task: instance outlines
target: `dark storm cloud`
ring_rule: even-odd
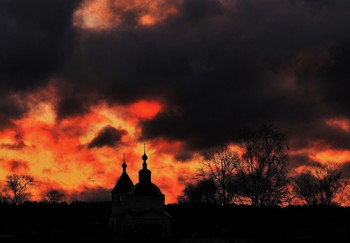
[[[316,138],[327,142],[336,148],[348,148],[347,135],[325,124],[326,119],[337,117],[350,118],[348,91],[349,89],[350,39],[349,20],[350,2],[344,0],[324,1],[264,0],[260,1],[246,0],[184,0],[179,9],[179,14],[171,16],[153,26],[139,26],[134,19],[138,15],[130,10],[124,14],[122,25],[113,29],[101,31],[80,30],[77,40],[71,25],[71,15],[75,5],[74,1],[39,1],[48,10],[43,14],[34,14],[35,10],[22,13],[9,7],[13,1],[5,1],[6,11],[2,10],[0,27],[9,40],[14,39],[19,43],[10,42],[5,49],[2,39],[0,50],[7,55],[2,60],[8,60],[1,70],[1,77],[11,77],[12,83],[4,86],[14,88],[28,83],[17,77],[24,77],[35,85],[54,71],[60,99],[57,105],[58,118],[81,114],[89,111],[90,104],[103,100],[113,103],[126,104],[143,99],[157,99],[166,103],[166,109],[151,120],[142,122],[142,139],[161,137],[185,142],[188,151],[203,151],[211,147],[234,141],[239,131],[244,128],[274,123],[288,133],[291,140],[297,147],[308,146],[309,141]],[[180,160],[186,157],[179,155]]]
[[[185,162],[190,160],[193,159],[193,153],[183,153],[179,152],[174,154],[175,160],[181,162]]]
[[[338,1],[328,0],[305,0],[303,1],[306,6],[307,7],[308,7],[310,11],[319,11],[323,9],[324,8],[330,8],[336,6],[337,2]]]
[[[74,50],[74,30],[72,26],[72,13],[80,2],[76,0],[3,0],[0,3],[0,94],[4,100],[10,99],[13,92],[31,90],[45,84],[55,71],[63,60]],[[8,125],[11,119],[18,119],[27,110],[14,100],[9,104],[5,105],[1,102],[0,118],[0,126]]]
[[[95,102],[101,99],[119,103],[130,103],[142,98],[159,99],[167,103],[167,109],[151,120],[142,122],[143,138],[165,137],[169,139],[185,141],[188,149],[200,151],[235,140],[239,130],[243,128],[258,126],[265,123],[276,124],[288,133],[294,143],[300,146],[307,145],[312,138],[320,138],[336,147],[349,147],[346,141],[347,136],[325,125],[325,119],[341,116],[349,117],[348,80],[350,73],[347,69],[350,59],[348,52],[350,45],[349,17],[350,3],[346,1],[295,1],[291,0],[279,1],[268,0],[264,1],[227,1],[224,5],[215,0],[185,0],[180,7],[180,13],[154,26],[138,26],[130,27],[130,22],[115,29],[103,32],[86,32],[82,34],[81,44],[72,57],[66,64],[62,77],[67,83],[74,83],[76,91],[66,96],[62,92],[63,100],[73,100],[74,106],[78,108],[87,102]],[[82,95],[90,96],[95,91],[94,98],[82,99]],[[73,116],[74,110],[67,113]]]
[[[72,91],[69,89],[61,88],[60,91],[60,98],[56,105],[56,109],[57,117],[58,119],[62,119],[67,117],[79,115],[87,113],[90,109],[89,108],[89,101],[85,100],[87,99],[87,94],[80,95],[79,91]]]
[[[4,127],[8,127],[13,125],[11,119],[20,119],[25,112],[26,110],[26,105],[22,103],[15,97],[10,94],[3,94],[0,100],[0,128]],[[1,95],[1,90],[0,93]]]
[[[301,166],[309,165],[318,166],[320,165],[320,163],[309,158],[307,154],[299,154],[297,155],[291,155],[289,159],[290,163],[290,168],[297,168]]]
[[[342,150],[350,150],[350,135],[349,131],[345,131],[337,127],[332,126],[328,125],[325,121],[318,121],[316,120],[301,124],[295,124],[293,128],[289,130],[291,138],[290,142],[292,147],[292,148],[299,149],[304,148],[310,146],[314,143],[314,140],[318,141],[319,147],[321,149],[334,148]]]
[[[72,27],[72,14],[79,1],[75,0],[54,0],[50,1],[42,0],[5,0],[0,2],[0,30],[2,38],[0,40],[0,69],[1,87],[6,88],[19,89],[32,88],[39,84],[46,81],[48,75],[52,73],[63,59],[72,51],[74,42],[74,31]]]
[[[123,129],[117,129],[111,126],[107,126],[105,127],[99,131],[95,138],[93,138],[91,142],[87,145],[89,149],[94,148],[96,147],[99,148],[104,146],[113,147],[121,143],[121,138],[128,133],[127,132],[127,131]]]
[[[110,201],[111,199],[110,190],[109,188],[105,188],[98,186],[96,186],[93,188],[89,186],[84,186],[81,191],[74,191],[70,193],[66,192],[65,195],[69,195],[70,201]]]
[[[323,9],[322,13],[309,12],[307,8],[292,1],[264,1],[260,4],[252,1],[240,2],[231,10],[216,17],[218,22],[212,19],[202,23],[203,29],[193,30],[198,37],[195,44],[189,43],[189,47],[197,51],[195,60],[187,58],[188,63],[192,65],[192,71],[186,84],[177,86],[177,95],[173,100],[176,105],[183,108],[181,114],[159,114],[154,120],[143,123],[145,137],[166,136],[175,139],[185,139],[192,148],[205,147],[234,140],[238,130],[247,126],[257,126],[263,123],[275,123],[291,132],[290,137],[296,136],[299,142],[307,143],[311,139],[318,137],[337,146],[348,146],[344,134],[324,125],[324,120],[335,115],[350,116],[347,108],[349,101],[345,94],[338,105],[337,92],[346,93],[348,84],[334,79],[337,75],[339,62],[345,77],[350,73],[344,68],[348,63],[350,55],[343,54],[338,57],[334,51],[347,40],[348,28],[344,26],[346,12],[342,9],[349,9],[349,3],[339,1],[332,10]],[[330,60],[325,60],[325,66],[311,69],[312,63],[305,63],[305,67],[297,67],[293,61],[302,53],[315,53],[315,60],[322,47],[330,51]],[[327,94],[330,87],[334,87],[333,96]],[[335,77],[328,78],[324,73],[329,72]],[[288,78],[293,79],[293,83],[288,83]],[[315,131],[315,126],[321,128]]]

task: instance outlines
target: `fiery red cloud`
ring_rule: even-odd
[[[1,168],[0,173],[1,179],[10,173],[27,174],[33,175],[38,183],[34,185],[31,192],[33,200],[39,200],[43,193],[50,189],[60,189],[66,192],[68,200],[81,199],[91,200],[92,185],[95,189],[97,198],[108,200],[110,196],[109,193],[122,171],[121,164],[125,152],[128,166],[128,172],[135,184],[138,180],[138,172],[141,168],[142,163],[143,145],[140,141],[141,131],[137,124],[142,120],[151,119],[161,111],[165,105],[155,101],[141,100],[127,106],[117,105],[111,106],[103,103],[90,107],[90,113],[60,120],[56,119],[54,105],[56,101],[53,95],[53,98],[35,102],[29,97],[31,109],[26,116],[19,120],[14,121],[16,128],[9,128],[1,132],[0,147],[1,159],[0,164]],[[153,180],[161,189],[166,196],[167,203],[176,202],[176,198],[181,192],[184,186],[184,181],[177,180],[179,173],[184,178],[190,178],[197,168],[197,163],[194,159],[185,164],[176,162],[172,153],[181,147],[181,142],[151,141],[144,141],[147,145],[147,152],[149,156],[149,167],[153,173]],[[119,137],[109,137],[105,143],[101,140],[100,146],[88,146],[107,127],[123,131]],[[118,139],[110,144],[108,139]],[[15,148],[19,143],[24,144],[19,148]]]
[[[84,114],[58,120],[54,108],[57,99],[55,95],[54,88],[50,87],[27,97],[30,109],[26,116],[21,119],[13,121],[16,126],[2,131],[0,140],[1,166],[0,175],[3,181],[5,176],[13,173],[33,175],[37,182],[31,189],[31,200],[39,200],[45,192],[51,189],[56,189],[64,191],[66,195],[66,200],[92,200],[92,186],[95,191],[95,200],[110,200],[110,192],[122,171],[123,153],[126,153],[127,171],[135,184],[138,180],[138,172],[141,168],[142,161],[143,145],[140,141],[142,131],[139,126],[140,121],[153,119],[160,112],[166,109],[166,105],[155,100],[140,100],[130,105],[111,105],[101,102],[90,107],[90,112]],[[166,203],[174,203],[183,190],[186,183],[192,181],[203,158],[199,154],[195,154],[185,162],[178,162],[175,154],[185,149],[184,143],[180,141],[171,141],[164,138],[142,141],[147,143],[148,163],[153,173],[152,178],[166,196]],[[322,163],[330,160],[339,162],[341,164],[348,162],[350,157],[350,151],[344,150],[325,149],[315,140],[309,147],[303,149],[290,151],[290,155],[294,156],[301,154],[306,155],[310,160]],[[341,119],[331,119],[324,122],[329,126],[337,128],[344,132],[348,132],[348,121]],[[292,176],[309,169],[310,163],[295,167],[291,172]],[[44,97],[52,97],[39,100],[35,99],[38,94]],[[239,151],[239,147],[232,144],[231,148]],[[92,142],[99,142],[99,146],[91,146]]]
[[[93,186],[96,190],[96,199],[108,199],[110,190],[121,173],[121,163],[125,152],[130,176],[135,183],[142,163],[143,143],[147,143],[148,161],[155,182],[166,195],[166,202],[175,202],[187,182],[193,179],[202,158],[199,153],[233,141],[238,129],[247,126],[258,126],[268,121],[295,132],[289,134],[294,140],[290,150],[292,176],[329,160],[339,163],[350,178],[350,146],[348,139],[350,130],[348,88],[349,42],[346,38],[349,1],[340,1],[330,9],[328,1],[306,1],[302,4],[296,4],[292,1],[252,1],[247,5],[244,0],[185,1],[181,0],[82,0],[80,5],[75,1],[52,1],[48,4],[35,4],[30,1],[1,1],[0,7],[5,10],[1,18],[0,30],[4,37],[0,39],[1,64],[0,139],[0,181],[12,173],[26,173],[34,176],[37,182],[32,188],[32,200],[39,200],[42,194],[51,189],[63,190],[67,195],[67,200],[90,200]],[[12,11],[23,8],[27,11]]]

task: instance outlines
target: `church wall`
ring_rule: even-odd
[[[110,220],[110,224],[111,228],[114,232],[128,232],[132,231],[136,232],[141,230],[151,225],[158,225],[162,227],[166,232],[170,233],[170,226],[171,228],[170,218],[163,213],[154,211],[146,212],[139,216],[134,217],[127,211],[123,213],[111,216]]]
[[[130,208],[130,196],[127,194],[121,194],[113,193],[112,196],[112,214],[118,214],[124,212],[125,210]]]
[[[130,197],[130,210],[137,212],[138,211],[143,211],[148,210],[152,208],[157,210],[162,211],[164,210],[165,200],[163,195],[155,196],[142,196],[134,195]]]
[[[166,232],[170,233],[170,218],[160,212],[155,212],[153,211],[141,216],[142,217],[138,217],[133,220],[133,224],[134,224],[136,229],[141,229],[150,225],[158,225],[162,227]]]

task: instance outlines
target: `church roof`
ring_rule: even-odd
[[[123,170],[122,174],[118,180],[112,191],[112,193],[129,193],[129,192],[133,187],[134,185],[127,173],[126,171],[127,165],[125,159],[125,153],[124,156],[124,161],[122,165]]]
[[[156,196],[163,195],[159,188],[154,184],[150,182],[146,182],[148,183],[138,183],[131,189],[129,194],[132,195],[153,196]]]
[[[129,192],[133,187],[134,185],[130,178],[126,172],[123,172],[113,189],[112,192],[121,193],[129,193]]]

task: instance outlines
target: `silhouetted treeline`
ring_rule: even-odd
[[[178,198],[179,203],[200,203],[224,205],[236,204],[245,205],[250,205],[262,207],[279,205],[280,206],[304,204],[313,205],[340,205],[347,200],[343,197],[343,193],[348,183],[347,179],[343,178],[339,165],[335,162],[330,161],[324,164],[311,165],[303,172],[298,174],[294,177],[290,177],[290,171],[288,151],[289,148],[286,134],[274,129],[272,126],[263,126],[258,129],[247,130],[237,142],[239,147],[223,147],[206,155],[203,161],[196,178],[191,182],[187,184],[182,194]]]
[[[350,238],[350,208],[317,206],[313,207],[301,206],[277,207],[258,207],[242,205],[231,205],[225,206],[198,204],[179,204],[177,205],[168,205],[167,210],[173,217],[173,233],[179,237],[206,238],[212,238],[245,239],[243,242],[343,242],[349,242]]]
[[[97,202],[91,203],[78,201],[68,204],[64,202],[60,203],[27,202],[17,205],[2,203],[0,205],[0,236],[7,236],[1,238],[1,243],[6,242],[70,242],[74,241],[81,242],[112,242],[112,238],[109,231],[108,222],[111,211],[111,202]]]
[[[350,208],[332,206],[324,207],[291,206],[287,207],[260,207],[241,205],[230,205],[224,206],[204,204],[171,204],[166,206],[166,210],[172,217],[172,235],[164,241],[155,242],[183,242],[187,240],[210,239],[225,239],[236,243],[239,239],[245,242],[350,242]],[[88,203],[84,202],[60,203],[49,204],[32,202],[26,202],[19,205],[0,204],[0,232],[1,242],[105,242],[115,242],[115,237],[109,229],[108,222],[111,210],[111,202],[102,202]]]

